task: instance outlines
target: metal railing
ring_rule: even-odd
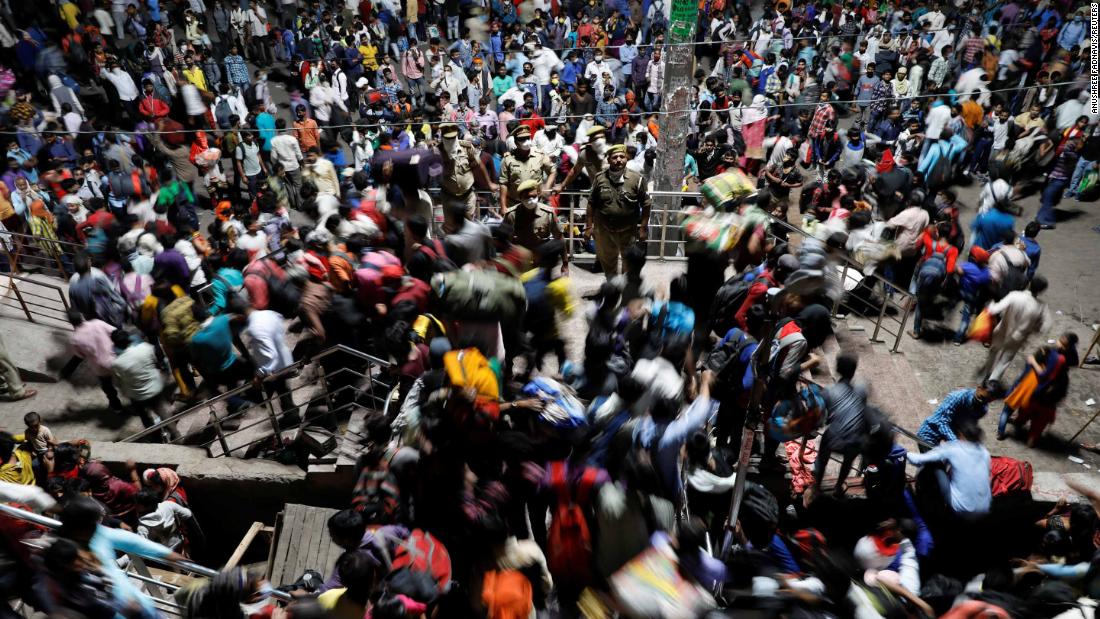
[[[18,232],[4,231],[0,233],[0,249],[7,260],[12,273],[27,272],[34,272],[66,279],[73,273],[72,260],[76,253],[84,249],[83,245]]]
[[[651,210],[646,243],[649,256],[664,260],[685,260],[684,241],[679,216],[682,212],[679,201],[673,201],[666,205],[660,200],[655,200]],[[552,193],[560,199],[556,210],[563,233],[563,237],[571,263],[574,259],[595,260],[595,254],[585,250],[583,230],[590,191],[567,190]],[[497,193],[480,190],[474,192],[481,198],[488,198],[488,203],[479,199],[478,212],[482,220],[495,219],[501,216]],[[697,192],[669,191],[647,191],[649,197],[658,198],[701,199],[701,194]],[[430,188],[427,193],[437,197],[441,192],[439,188]],[[435,215],[437,225],[441,215]],[[581,206],[582,198],[586,205]]]
[[[845,253],[834,253],[840,264],[835,267],[839,272],[842,293],[830,311],[834,317],[841,316],[838,310],[842,309],[875,323],[869,340],[876,343],[889,343],[888,339],[880,339],[880,333],[893,338],[892,352],[898,352],[909,316],[916,304],[916,298],[902,287],[874,273],[863,275],[863,266]],[[849,299],[848,288],[849,282],[855,290],[861,288],[872,294],[881,294],[881,303],[876,311],[868,312],[863,306],[871,307],[871,303],[854,303]],[[772,217],[772,222],[791,233],[795,233],[804,237],[810,237],[807,232],[783,220]]]
[[[60,323],[66,327],[72,328],[67,314],[70,307],[66,293],[62,288],[54,284],[48,283],[9,273],[8,278],[8,288],[14,295],[14,304],[5,293],[0,305],[23,312],[27,320],[34,323],[56,325],[52,323]],[[47,289],[51,291],[47,294],[42,294],[34,288]],[[30,285],[21,287],[16,282],[23,282]]]
[[[139,582],[143,588],[159,609],[173,615],[182,616],[184,609],[175,603],[165,592],[169,594],[179,589],[178,585],[154,578],[146,566],[145,561],[152,561],[175,570],[207,578],[212,578],[217,575],[217,571],[190,561],[172,561],[140,553],[125,553],[129,560],[126,569],[127,576]],[[61,529],[62,523],[55,519],[0,503],[0,514],[54,531]],[[288,602],[292,599],[289,594],[276,590],[271,595],[280,601]]]
[[[183,444],[200,436],[200,444],[209,450],[217,443],[222,451],[213,457],[229,456],[268,440],[271,435],[261,426],[268,425],[275,437],[291,429],[300,428],[360,404],[359,396],[364,396],[381,411],[385,407],[394,387],[378,378],[391,364],[381,359],[343,345],[337,345],[321,352],[311,358],[300,360],[262,380],[259,389],[266,395],[260,400],[229,414],[219,413],[218,408],[233,398],[246,398],[257,393],[257,387],[250,383],[236,387],[178,413],[123,439],[122,442],[134,442],[174,430],[181,420],[197,414],[207,414],[209,422],[169,439],[170,444]],[[353,356],[365,365],[363,372],[344,366],[329,374],[319,361],[337,353]],[[276,403],[287,394],[291,396],[315,389],[305,402],[295,402],[294,411],[298,412],[298,420],[286,421],[291,410],[276,411]],[[317,371],[320,385],[311,380],[283,392],[275,386],[312,367]],[[323,413],[310,416],[310,407],[323,401],[327,406]],[[347,383],[332,389],[331,382],[338,378],[348,379]],[[260,418],[244,423],[249,415],[260,411]],[[348,394],[356,395],[340,405],[335,403]],[[240,444],[230,445],[242,436],[247,440]],[[243,424],[231,429],[225,427],[239,421]],[[207,441],[201,438],[211,433],[215,436]],[[260,436],[249,439],[248,431]],[[360,385],[366,380],[366,390]]]

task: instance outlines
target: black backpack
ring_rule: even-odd
[[[268,288],[269,308],[288,318],[296,317],[302,292],[290,278],[281,278],[268,274],[263,276]]]
[[[230,128],[230,117],[232,114],[232,108],[227,97],[221,97],[215,105],[214,115],[219,128],[225,130]]]
[[[747,298],[749,290],[754,281],[744,281],[743,274],[737,274],[728,280],[719,288],[709,311],[710,326],[711,330],[718,334],[724,334],[735,326],[734,317]]]
[[[432,239],[425,242],[418,247],[416,251],[423,254],[429,258],[431,262],[431,273],[443,273],[457,270],[457,266],[446,254],[443,244],[437,239]]]
[[[735,328],[728,335],[727,341],[716,346],[710,353],[705,362],[705,367],[716,375],[719,382],[735,386],[740,383],[747,364],[741,361],[741,356],[745,350],[756,343],[755,339],[739,329]]]

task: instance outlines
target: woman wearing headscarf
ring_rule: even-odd
[[[164,501],[174,502],[184,507],[189,507],[187,494],[180,484],[180,477],[174,470],[166,467],[146,469],[142,475],[142,480],[145,486],[154,492]]]
[[[907,67],[903,66],[898,68],[897,73],[892,83],[894,96],[897,104],[903,114],[909,109],[909,99],[912,93],[911,85],[907,75],[908,71]]]
[[[135,505],[135,497],[140,488],[134,469],[131,464],[130,470],[135,479],[131,482],[127,482],[111,474],[105,465],[95,460],[85,465],[82,470],[82,475],[90,486],[92,497],[104,505],[107,510],[107,515],[126,520],[133,520]]]

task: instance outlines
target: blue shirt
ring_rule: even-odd
[[[989,512],[992,499],[990,478],[991,458],[987,449],[981,444],[968,441],[949,441],[926,453],[908,453],[908,461],[918,466],[930,463],[940,462],[948,465],[950,503],[952,510],[958,514],[983,514]]]
[[[159,616],[151,599],[140,591],[134,583],[118,566],[116,559],[119,551],[155,558],[165,558],[171,553],[170,549],[131,532],[98,525],[87,547],[98,558],[102,572],[112,582],[112,595],[120,607],[126,607],[135,602],[141,606],[145,616],[151,617]],[[116,618],[121,618],[122,614],[116,614]]]
[[[978,215],[974,220],[971,227],[973,234],[973,245],[987,250],[1002,240],[1005,232],[1014,230],[1015,218],[1010,214],[996,208],[992,208],[984,213]]]
[[[271,140],[275,135],[275,120],[273,116],[265,111],[256,116],[255,122],[256,127],[259,132],[259,136],[262,141],[261,146],[263,151],[270,152],[271,148]]]
[[[560,78],[562,82],[571,87],[575,85],[579,76],[583,73],[583,64],[578,61],[574,62],[566,61],[560,73]]]
[[[964,262],[962,265],[962,273],[960,277],[960,288],[961,294],[964,300],[973,301],[977,299],[982,289],[991,283],[992,279],[988,269],[974,262]]]
[[[745,367],[745,371],[741,379],[741,387],[743,391],[751,391],[754,381],[753,365],[751,362],[752,357],[758,347],[758,343],[753,343],[746,346],[739,358],[739,362]],[[716,348],[720,348],[732,339],[736,337],[739,342],[743,339],[749,337],[741,329],[734,327],[729,330],[721,340]]]
[[[647,449],[655,448],[654,465],[661,479],[663,489],[667,492],[669,497],[678,497],[681,486],[679,459],[681,448],[693,432],[703,427],[717,412],[718,403],[706,397],[699,397],[688,408],[672,421],[655,421],[650,415],[640,419],[634,431],[633,437],[635,443]]]
[[[976,422],[986,415],[988,411],[987,404],[979,401],[976,397],[974,388],[956,390],[947,395],[933,414],[923,422],[917,433],[918,438],[927,443],[937,445],[944,441],[955,441],[957,438],[952,426],[957,420],[968,419]]]
[[[233,335],[228,314],[213,317],[210,322],[198,330],[192,337],[189,344],[189,348],[193,359],[198,367],[205,373],[225,371],[238,359],[233,344]]]

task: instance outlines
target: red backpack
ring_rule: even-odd
[[[564,462],[555,462],[550,464],[551,486],[558,498],[547,539],[549,569],[556,581],[585,586],[591,579],[592,539],[583,507],[588,505],[591,492],[595,484],[598,468],[586,467],[575,488],[569,483]]]
[[[391,565],[391,570],[387,580],[389,589],[393,592],[403,594],[415,600],[429,604],[448,592],[450,588],[452,571],[451,562],[446,548],[431,534],[420,529],[414,529],[409,536],[395,551]]]

